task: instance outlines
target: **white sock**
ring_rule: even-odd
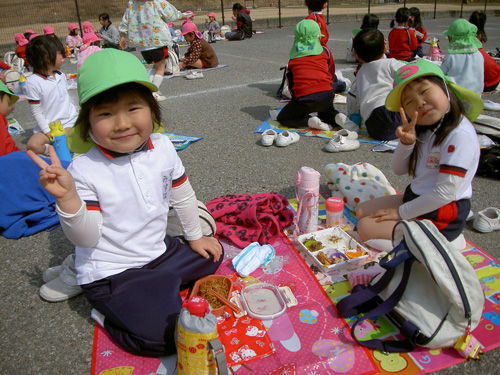
[[[105,317],[104,315],[94,308],[91,311],[91,318],[93,319],[99,324],[103,327],[104,327],[104,323]]]
[[[158,88],[159,89],[164,77],[160,75],[156,74],[155,75],[153,81],[152,81]]]
[[[308,126],[311,128],[328,131],[333,129],[332,128],[330,125],[329,125],[323,122],[319,117],[313,116],[308,119]]]
[[[369,239],[371,240],[364,241],[364,244],[372,248],[377,250],[389,252],[393,250],[394,247],[391,240],[385,239]]]
[[[460,251],[464,249],[467,245],[465,238],[463,234],[460,234],[456,239],[451,242],[458,251]]]
[[[156,74],[156,69],[154,68],[150,68],[148,72],[149,76],[151,82],[154,82],[154,78]]]
[[[345,114],[341,113],[338,113],[335,117],[335,121],[337,125],[341,126],[341,127],[350,131],[359,132],[359,126],[348,118]]]

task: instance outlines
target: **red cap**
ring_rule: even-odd
[[[342,199],[337,197],[330,197],[326,200],[325,205],[325,207],[327,211],[331,211],[335,212],[342,211],[344,207],[344,203]]]
[[[187,308],[188,312],[192,315],[200,317],[205,317],[206,313],[210,313],[210,310],[208,302],[203,297],[195,296],[184,301],[182,306],[183,308]]]

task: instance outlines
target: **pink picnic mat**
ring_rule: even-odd
[[[236,338],[224,342],[228,359],[232,353],[244,351],[248,354],[243,366],[233,361],[232,371],[239,375],[304,374],[339,374],[346,373],[354,375],[369,374],[390,374],[411,375],[432,372],[464,361],[454,349],[436,350],[419,349],[407,354],[386,354],[376,351],[369,351],[352,342],[348,326],[351,322],[340,319],[333,303],[350,293],[349,281],[328,284],[323,277],[321,286],[315,276],[285,235],[281,234],[270,243],[275,247],[278,264],[282,261],[283,266],[276,269],[260,268],[252,274],[253,278],[281,286],[286,285],[290,287],[298,301],[298,305],[288,309],[285,314],[271,321],[262,322],[264,329],[254,319],[240,318],[236,324],[238,331],[251,332],[255,336],[246,337],[246,342]],[[500,346],[500,263],[470,243],[463,253],[476,270],[486,296],[483,318],[473,334],[484,347],[483,351],[488,351]],[[115,345],[103,329],[96,326],[91,374],[102,375],[120,374],[147,375],[158,372],[162,368],[161,359],[140,357],[129,354]],[[398,333],[388,320],[382,317],[374,320],[367,320],[364,328],[366,338],[376,338],[398,339]],[[224,243],[227,258],[218,270],[218,274],[235,275],[230,258],[240,250],[229,244]],[[232,330],[235,319],[219,322],[219,338]],[[263,349],[264,353],[257,354],[255,345],[266,345],[270,339],[271,345]]]

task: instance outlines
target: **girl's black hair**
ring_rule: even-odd
[[[379,23],[379,19],[377,15],[370,13],[368,14],[366,14],[363,18],[362,23],[360,28],[363,29],[371,28],[378,29]]]
[[[79,29],[72,29],[69,34],[69,35],[74,36],[76,36],[78,34],[77,31]]]
[[[357,55],[363,62],[367,63],[379,59],[383,56],[384,52],[385,44],[384,37],[383,33],[379,30],[374,28],[370,28],[366,29],[362,29],[355,37],[353,41],[353,48]]]
[[[154,130],[161,125],[161,112],[160,107],[149,89],[141,84],[133,82],[116,86],[109,89],[94,96],[80,106],[81,108],[77,119],[75,123],[81,127],[80,137],[85,141],[89,140],[90,122],[90,113],[92,109],[99,105],[110,103],[117,103],[120,98],[124,95],[132,95],[140,98],[146,101],[151,110]]]
[[[65,49],[60,40],[54,37],[45,35],[40,35],[30,40],[26,48],[26,57],[30,66],[32,66],[35,73],[47,73],[50,66],[51,66],[55,63],[58,53],[64,56],[65,54]]]
[[[440,126],[438,122],[435,126],[439,126],[435,133],[435,138],[432,146],[437,146],[441,144],[450,133],[458,126],[465,111],[463,106],[449,86],[442,78],[435,76],[425,76],[413,80],[416,82],[424,80],[428,80],[437,85],[445,92],[449,93],[450,110],[446,113]],[[414,177],[418,160],[418,156],[420,147],[420,143],[417,139],[409,161],[409,175]],[[417,137],[428,130],[434,129],[432,126],[422,126],[416,125]]]
[[[391,19],[390,27],[392,28],[395,26],[395,22],[402,23],[407,22],[409,18],[410,14],[409,9],[406,7],[400,7],[396,12],[395,17],[392,21]]]
[[[418,7],[411,7],[409,10],[411,16],[413,17],[411,23],[411,27],[412,27],[418,30],[421,30],[423,26],[421,18],[421,13]]]
[[[243,8],[243,6],[239,3],[234,3],[232,9],[233,10],[241,11]]]
[[[482,43],[486,43],[487,41],[487,36],[485,30],[485,25],[487,17],[486,13],[480,10],[475,10],[471,15],[469,19],[469,22],[476,26],[478,30],[477,31],[477,36]]]
[[[318,12],[322,10],[327,0],[305,0],[306,6],[307,6],[309,10],[313,11]]]

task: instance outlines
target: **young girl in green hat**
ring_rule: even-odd
[[[421,58],[414,63],[405,65],[398,70],[394,78],[396,86],[389,94],[386,100],[387,110],[400,112],[403,124],[397,128],[396,133],[400,141],[395,151],[392,161],[392,169],[396,175],[409,174],[412,180],[403,194],[382,197],[361,203],[356,210],[358,221],[358,233],[365,244],[380,250],[392,250],[392,230],[399,220],[430,219],[449,241],[457,240],[456,246],[462,249],[465,243],[461,234],[470,210],[470,200],[472,193],[471,183],[477,168],[480,152],[475,130],[471,123],[481,113],[483,106],[481,98],[473,92],[457,85],[444,75],[438,66]]]
[[[81,110],[75,126],[68,138],[94,144],[89,151],[75,158],[66,171],[60,164],[54,149],[50,147],[51,166],[29,151],[30,156],[40,168],[40,184],[56,198],[61,225],[66,235],[75,246],[77,281],[93,308],[92,315],[123,348],[135,354],[146,356],[162,356],[176,353],[174,334],[177,316],[181,308],[180,288],[184,285],[216,271],[223,258],[221,245],[214,237],[203,237],[198,216],[198,203],[181,161],[168,137],[157,133],[161,119],[160,107],[152,94],[157,88],[149,79],[146,69],[133,54],[113,49],[106,49],[88,57],[78,74],[78,91]],[[185,241],[166,235],[169,204],[173,208],[180,222]]]

